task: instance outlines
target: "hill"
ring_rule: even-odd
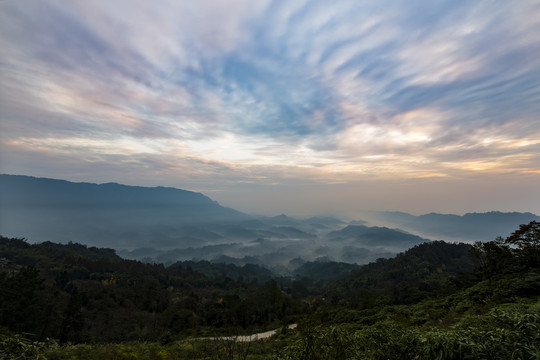
[[[255,265],[240,267],[205,262],[199,263],[179,263],[166,268],[161,264],[144,264],[137,261],[121,259],[112,249],[89,247],[77,243],[62,244],[47,242],[39,244],[30,244],[20,239],[0,237],[0,296],[0,329],[5,328],[18,332],[31,332],[38,338],[52,337],[64,342],[98,342],[160,340],[168,335],[195,334],[209,328],[218,332],[233,329],[263,329],[297,312],[301,307],[295,304],[295,300],[278,289],[269,272]]]
[[[31,242],[53,241],[63,243],[76,242],[91,246],[114,248],[124,257],[151,263],[162,263],[169,265],[179,261],[208,261],[241,265],[258,264],[284,275],[292,274],[296,267],[290,262],[298,258],[305,262],[319,261],[364,264],[380,258],[388,258],[431,239],[471,242],[478,240],[491,240],[498,236],[506,236],[521,223],[539,218],[531,213],[503,213],[499,212],[467,214],[463,216],[431,213],[419,216],[394,212],[376,213],[380,226],[366,226],[378,222],[357,220],[348,223],[332,217],[294,218],[284,214],[272,217],[248,215],[221,205],[203,194],[174,188],[129,186],[113,183],[100,184],[82,183],[14,175],[0,175],[0,235],[27,238]]]
[[[431,213],[417,216],[402,212],[381,212],[375,213],[375,218],[380,222],[424,236],[434,239],[471,242],[476,241],[488,241],[492,240],[498,236],[506,237],[521,224],[527,223],[531,221],[540,221],[540,216],[530,213],[492,211],[483,213],[469,213],[462,215]]]
[[[480,264],[471,252],[473,245],[461,243],[455,244],[439,241],[435,241],[417,245],[406,251],[388,259],[381,259],[354,270],[345,278],[334,283],[331,292],[333,297],[344,302],[351,302],[357,306],[364,306],[372,301],[388,304],[406,304],[415,303],[427,297],[446,293],[445,282],[449,277],[454,277],[461,273],[471,272]]]
[[[362,225],[350,225],[340,230],[330,232],[327,236],[330,241],[334,241],[353,240],[356,244],[368,246],[396,247],[402,249],[407,249],[411,247],[428,241],[416,235],[408,233],[398,229],[390,229],[386,227],[370,227]]]
[[[37,242],[54,239],[61,242],[76,241],[91,245],[133,248],[154,244],[168,245],[180,236],[193,237],[193,225],[200,225],[203,229],[197,235],[204,231],[204,224],[225,223],[247,219],[247,215],[232,209],[224,207],[202,194],[173,188],[127,186],[114,183],[101,184],[77,183],[60,180],[11,175],[0,175],[0,229],[4,235],[29,238]]]

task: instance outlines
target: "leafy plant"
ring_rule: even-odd
[[[43,355],[46,350],[55,348],[58,346],[55,340],[49,339],[43,342],[32,340],[20,334],[6,334],[2,333],[0,336],[0,360],[47,360],[45,356]]]

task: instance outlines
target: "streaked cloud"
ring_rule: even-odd
[[[166,184],[212,192],[234,188],[234,184],[256,184],[275,187],[305,182],[321,185],[354,184],[360,181],[389,181],[395,179],[452,179],[457,182],[481,174],[496,176],[525,176],[528,183],[540,170],[540,5],[537,1],[495,2],[443,1],[439,2],[277,1],[161,1],[157,3],[142,1],[0,1],[0,121],[1,171],[81,180],[114,181],[151,185]]]

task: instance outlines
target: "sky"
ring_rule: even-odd
[[[131,185],[168,186],[201,192],[224,205],[244,212],[272,215],[283,213],[295,216],[333,214],[355,218],[364,210],[396,210],[419,214],[433,212],[462,214],[495,210],[540,212],[540,4],[537,0],[495,1],[363,1],[229,0],[225,1],[47,0],[2,0],[0,4],[0,172],[98,183],[115,182]]]

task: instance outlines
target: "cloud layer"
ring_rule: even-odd
[[[540,6],[536,1],[503,2],[431,1],[410,2],[390,1],[368,3],[353,1],[204,1],[190,2],[162,1],[158,4],[144,1],[5,1],[0,3],[0,69],[1,171],[82,180],[171,185],[210,192],[236,189],[238,183],[272,187],[311,183],[319,189],[325,184],[349,186],[370,180],[389,184],[396,179],[446,179],[455,185],[470,178],[512,176],[530,185],[540,177]]]

